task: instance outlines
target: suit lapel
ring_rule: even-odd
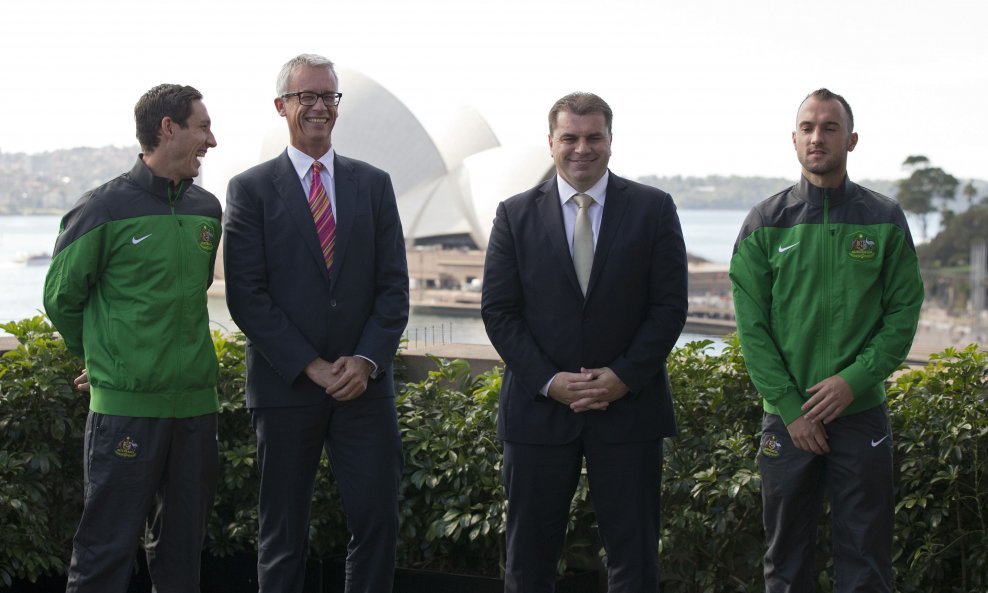
[[[352,231],[357,208],[358,186],[354,171],[349,161],[337,154],[334,163],[334,180],[336,199],[336,235],[333,270],[331,282],[335,282],[342,264],[345,259],[345,255]]]
[[[273,183],[285,208],[298,228],[299,235],[309,252],[319,265],[327,282],[329,282],[329,276],[318,239],[313,216],[308,204],[308,200],[286,150],[279,158],[276,167]]]
[[[541,193],[536,200],[536,206],[543,224],[548,240],[549,251],[559,260],[559,266],[575,291],[582,296],[582,292],[578,281],[567,241],[560,202],[558,187],[555,176],[542,186]]]
[[[592,292],[603,270],[612,245],[619,236],[620,223],[628,207],[628,201],[625,192],[626,185],[622,179],[611,173],[607,186],[605,204],[599,233],[594,253],[594,259],[588,286],[587,297]]]

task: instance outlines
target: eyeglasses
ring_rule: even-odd
[[[298,92],[288,93],[281,95],[282,99],[287,99],[291,97],[297,97],[300,104],[304,106],[311,106],[316,104],[317,99],[321,99],[326,106],[338,106],[342,97],[342,93],[336,92],[318,93],[307,91]]]

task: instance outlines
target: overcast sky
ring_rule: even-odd
[[[0,70],[4,79],[0,102],[0,152],[36,152],[73,146],[134,145],[133,104],[145,90],[163,81],[190,84],[203,91],[219,144],[205,159],[206,172],[257,161],[263,133],[283,123],[273,109],[274,79],[281,64],[300,52],[320,53],[379,82],[404,102],[428,128],[455,105],[471,104],[488,120],[502,144],[546,144],[546,113],[554,100],[572,90],[596,91],[615,111],[612,170],[621,175],[759,175],[795,178],[799,171],[790,139],[797,107],[806,93],[823,85],[845,96],[853,108],[860,141],[848,164],[851,177],[897,179],[905,156],[920,153],[959,178],[988,178],[988,125],[984,116],[988,93],[988,3],[981,1],[874,2],[867,0],[800,1],[796,0],[578,1],[507,0],[474,3],[467,0],[287,2],[231,1],[5,0],[0,4]]]

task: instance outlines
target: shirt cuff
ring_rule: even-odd
[[[558,374],[557,372],[550,378],[540,390],[540,394],[548,398],[549,396],[549,389],[552,382]]]
[[[372,364],[373,369],[370,375],[370,379],[377,379],[380,374],[380,370],[378,366],[374,361],[367,357],[357,354],[353,356],[366,360]]]

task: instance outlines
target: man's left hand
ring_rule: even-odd
[[[569,390],[578,393],[579,398],[570,404],[570,409],[576,412],[583,412],[591,410],[603,410],[607,408],[609,403],[623,397],[629,390],[620,378],[608,367],[596,369],[581,368],[581,373],[589,373],[592,378],[587,381],[577,381],[567,386]]]
[[[853,392],[847,382],[841,376],[834,375],[807,389],[807,393],[812,397],[803,404],[804,418],[810,422],[820,421],[825,425],[838,418],[843,411],[853,402],[854,398]]]
[[[88,377],[87,369],[84,368],[79,376],[75,378],[73,382],[75,387],[80,391],[89,392],[90,390],[90,385]]]
[[[347,356],[339,358],[332,363],[334,378],[326,388],[326,393],[338,401],[347,401],[357,398],[365,392],[370,376],[374,369],[373,364],[365,358],[354,356]]]

